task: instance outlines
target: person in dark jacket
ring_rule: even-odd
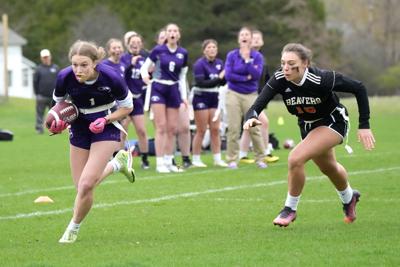
[[[40,53],[41,64],[36,68],[34,75],[34,80],[33,84],[34,88],[34,92],[36,97],[36,121],[35,128],[38,134],[43,134],[43,119],[46,108],[50,109],[52,105],[52,95],[55,87],[57,74],[58,74],[59,68],[57,65],[52,63],[52,59],[50,51],[47,49],[42,49]]]

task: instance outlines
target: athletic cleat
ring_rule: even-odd
[[[166,165],[166,168],[171,172],[175,172],[177,173],[184,172],[184,170],[178,166],[172,165],[172,164],[170,165]]]
[[[221,160],[217,160],[219,161],[214,161],[214,166],[223,167],[228,167],[228,165],[225,161]]]
[[[62,237],[59,239],[59,243],[74,243],[76,240],[78,235],[78,231],[71,230],[67,229],[64,233]]]
[[[192,164],[193,167],[202,168],[204,168],[208,166],[201,161],[193,161]]]
[[[116,154],[115,159],[120,165],[120,170],[118,171],[125,175],[129,182],[133,183],[134,181],[135,183],[135,174],[134,170],[132,166],[132,158],[128,152],[124,150],[121,150]]]
[[[258,168],[263,169],[267,168],[268,166],[265,162],[261,161],[257,161],[259,162],[256,162],[256,164]]]
[[[149,169],[150,167],[149,161],[147,159],[145,160],[142,159],[141,168],[145,170]]]
[[[191,161],[189,160],[184,160],[183,163],[183,168],[185,169],[189,168],[193,165]]]
[[[346,223],[351,223],[355,221],[356,219],[356,209],[355,209],[361,195],[357,190],[353,190],[353,195],[351,201],[347,204],[343,204],[343,210],[345,214],[344,221]]]
[[[160,165],[156,167],[156,172],[161,173],[170,173],[170,170],[164,165]]]
[[[290,207],[285,206],[280,212],[278,216],[273,220],[273,224],[275,225],[279,225],[281,227],[287,227],[290,223],[294,222],[297,216],[296,213],[296,211],[291,209]]]
[[[234,162],[229,162],[228,164],[228,168],[233,169],[237,169],[238,167],[237,163],[233,161]]]
[[[278,161],[279,159],[279,157],[277,156],[271,155],[273,154],[268,154],[268,155],[264,157],[264,161],[267,163],[273,163]]]
[[[239,161],[240,163],[251,164],[255,162],[255,160],[253,159],[251,159],[247,157],[242,157]]]

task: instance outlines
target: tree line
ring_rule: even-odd
[[[328,27],[327,21],[328,15],[327,8],[337,8],[337,6],[328,5],[322,0],[252,0],[248,1],[238,0],[163,0],[84,0],[16,0],[0,4],[0,12],[8,14],[10,27],[28,40],[28,44],[23,48],[24,55],[35,62],[39,60],[39,51],[44,48],[51,49],[54,61],[61,66],[69,65],[67,57],[69,46],[78,39],[94,41],[103,46],[109,38],[121,38],[126,31],[135,30],[144,37],[146,49],[151,49],[154,45],[154,37],[157,31],[168,23],[173,22],[180,26],[182,35],[181,45],[189,51],[190,65],[201,55],[201,44],[204,39],[213,38],[219,42],[220,57],[224,58],[227,52],[237,46],[237,33],[241,26],[251,26],[263,32],[265,43],[263,51],[271,71],[279,67],[281,49],[287,42],[301,42],[313,50],[315,63],[319,66],[338,70],[357,77],[358,73],[347,65],[349,58],[343,54],[343,30],[338,27]],[[384,89],[376,87],[377,80],[370,77],[361,77],[368,87],[374,88],[373,95]],[[391,75],[393,70],[379,74]],[[392,89],[385,88],[385,93],[390,93]]]

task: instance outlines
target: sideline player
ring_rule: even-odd
[[[128,130],[129,122],[133,122],[138,140],[139,148],[142,162],[140,166],[144,169],[149,169],[148,150],[149,152],[148,143],[148,139],[145,120],[144,109],[144,99],[146,90],[146,86],[140,75],[140,69],[146,58],[145,54],[140,52],[143,51],[143,37],[137,33],[130,36],[127,40],[127,48],[129,53],[124,54],[124,62],[127,62],[125,76],[125,80],[132,94],[133,100],[134,110],[130,113],[129,118],[123,121],[124,128]]]
[[[175,24],[171,23],[165,27],[166,35],[166,39],[165,44],[154,47],[143,65],[141,69],[141,75],[143,80],[151,89],[148,87],[150,98],[151,108],[154,114],[155,136],[156,160],[156,171],[160,173],[179,172],[183,170],[172,164],[174,147],[178,128],[179,114],[179,108],[182,102],[187,106],[187,87],[186,80],[188,56],[187,50],[179,45],[179,41],[181,36],[179,27]],[[153,65],[157,67],[152,74],[154,79],[150,80],[150,73]]]
[[[194,117],[196,125],[196,132],[193,141],[193,159],[192,164],[196,167],[208,167],[200,160],[201,148],[203,139],[208,128],[209,128],[211,139],[211,148],[214,160],[214,165],[222,167],[227,167],[227,165],[221,158],[221,142],[219,130],[220,126],[220,120],[219,115],[215,121],[213,118],[218,107],[218,99],[220,86],[225,84],[226,82],[224,78],[224,62],[219,58],[217,58],[218,50],[218,44],[216,40],[212,39],[205,39],[202,45],[203,56],[197,60],[193,66],[193,72],[195,81],[195,85],[192,89],[193,98],[192,103],[194,111]]]

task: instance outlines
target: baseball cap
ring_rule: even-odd
[[[40,56],[43,57],[47,57],[51,55],[50,51],[47,49],[42,49],[40,52]]]

